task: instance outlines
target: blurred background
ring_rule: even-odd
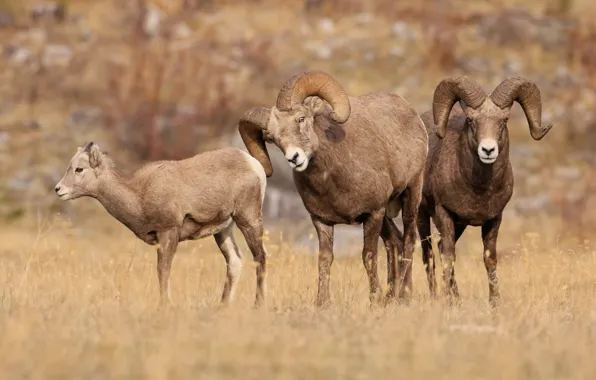
[[[434,88],[443,77],[462,73],[473,77],[489,92],[507,76],[523,76],[537,82],[543,96],[543,120],[556,125],[540,143],[531,140],[522,109],[515,104],[509,126],[511,137],[511,154],[516,180],[514,197],[507,208],[509,230],[531,225],[532,220],[547,220],[564,227],[559,233],[588,234],[596,222],[594,163],[596,131],[596,2],[589,0],[501,0],[497,1],[443,0],[398,1],[394,0],[72,0],[66,1],[0,0],[0,97],[0,218],[9,225],[58,213],[70,220],[90,222],[106,214],[95,201],[60,202],[52,191],[77,147],[94,140],[126,171],[131,172],[149,160],[184,158],[200,152],[230,145],[244,147],[237,132],[237,119],[251,106],[273,106],[280,86],[292,75],[301,70],[324,70],[339,80],[352,97],[379,90],[400,93],[421,113],[430,108]],[[290,171],[276,147],[269,145],[275,168],[268,185],[265,210],[268,225],[306,225],[295,234],[313,237],[310,221],[295,190]],[[357,240],[360,228],[352,230]]]

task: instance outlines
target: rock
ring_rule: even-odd
[[[457,64],[464,72],[472,74],[489,74],[493,72],[493,67],[492,60],[483,57],[477,56],[470,57],[462,57],[456,61]]]
[[[506,60],[503,64],[503,70],[505,75],[510,76],[516,76],[520,74],[523,68],[521,63],[517,61],[511,60]]]
[[[570,181],[579,180],[582,176],[581,170],[579,168],[575,167],[567,167],[559,166],[554,169],[554,175],[559,178],[563,180]]]
[[[515,9],[508,9],[496,14],[492,13],[482,17],[478,22],[477,33],[490,42],[500,45],[512,45],[523,46],[529,42],[538,42],[547,48],[551,48],[562,47],[569,43],[572,24],[561,19],[549,16],[540,18],[535,17],[526,10],[517,8]]]
[[[23,192],[31,188],[33,184],[33,179],[31,175],[25,173],[23,174],[19,174],[12,178],[6,182],[6,189],[11,190],[18,192]]]
[[[12,45],[7,45],[9,46],[4,47],[4,56],[12,63],[17,65],[21,65],[31,61],[33,57],[33,53],[28,49]]]
[[[317,58],[322,59],[329,59],[332,55],[332,49],[327,45],[316,43],[310,41],[306,44],[305,49],[313,53]]]
[[[30,14],[33,21],[39,21],[43,19],[49,19],[57,21],[64,21],[66,16],[66,6],[62,3],[48,2],[50,3],[40,3],[35,5],[32,10]]]
[[[361,13],[357,15],[356,15],[354,19],[354,21],[358,24],[367,24],[371,23],[374,19],[374,15],[371,13]]]
[[[330,34],[334,32],[335,28],[334,23],[331,19],[327,18],[324,18],[319,21],[319,28],[325,32]]]
[[[514,205],[515,210],[520,214],[524,216],[528,216],[532,214],[543,213],[552,210],[552,202],[550,198],[545,194],[538,194],[533,196],[523,197],[518,198]]]
[[[101,119],[103,115],[103,111],[97,107],[88,107],[86,108],[82,108],[74,111],[71,115],[67,121],[67,125],[69,128],[82,127],[87,127],[91,124],[95,123]]]
[[[405,57],[405,51],[403,48],[399,47],[393,47],[389,52],[390,55],[396,57],[402,58]]]
[[[42,127],[40,123],[36,120],[24,120],[26,121],[22,121],[21,124],[22,128],[25,129],[33,131],[40,130]]]
[[[42,62],[44,66],[65,66],[69,64],[71,59],[72,59],[73,53],[72,49],[68,45],[51,44],[45,46],[43,53]]]
[[[48,32],[42,28],[30,28],[26,30],[16,33],[11,40],[11,44],[17,46],[27,45],[27,46],[32,48],[39,47],[43,46],[46,42],[48,38]]]
[[[186,39],[192,36],[192,31],[186,24],[182,23],[179,23],[173,26],[173,37],[177,39]]]
[[[0,28],[3,28],[10,27],[14,25],[14,18],[12,14],[12,13],[5,11],[0,11]]]
[[[9,132],[3,131],[1,132],[0,133],[0,149],[4,148],[6,145],[10,138]]]
[[[397,22],[392,25],[392,32],[393,36],[407,40],[413,41],[417,39],[417,34],[415,30],[407,23],[403,22]]]
[[[160,28],[161,21],[165,18],[165,13],[159,9],[151,5],[146,8],[146,12],[145,17],[143,24],[143,29],[146,34],[150,36],[157,36],[159,32]]]

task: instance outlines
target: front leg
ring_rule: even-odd
[[[497,247],[496,247],[498,232],[502,218],[502,213],[495,218],[484,223],[482,227],[482,236],[484,248],[484,261],[487,273],[489,286],[489,302],[492,307],[498,307],[500,300],[500,295],[496,268],[497,270]]]
[[[160,292],[160,305],[163,306],[167,304],[173,304],[171,297],[170,286],[170,274],[172,263],[178,244],[178,230],[173,229],[157,233],[159,247],[157,251],[157,269]]]
[[[378,243],[383,224],[384,210],[380,210],[370,214],[363,224],[364,236],[364,241],[362,254],[362,258],[369,280],[370,293],[369,298],[372,304],[379,302],[381,297],[381,292],[378,275],[377,255],[378,253]]]
[[[317,307],[327,306],[330,302],[330,291],[329,289],[330,273],[331,266],[334,258],[333,253],[333,243],[334,227],[324,222],[316,216],[311,216],[312,221],[318,236],[319,246],[318,269],[319,273],[318,284],[318,292],[316,302]]]
[[[443,296],[451,303],[455,297],[455,299],[459,298],[459,294],[455,280],[454,274],[455,258],[456,260],[455,248],[456,234],[454,224],[454,220],[446,209],[439,205],[437,205],[435,210],[436,226],[440,234],[440,240],[438,244],[443,273]]]

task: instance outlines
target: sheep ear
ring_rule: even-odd
[[[95,168],[100,165],[102,153],[101,152],[98,145],[93,143],[92,141],[85,146],[84,151],[88,153],[89,157],[89,163],[92,168]]]
[[[467,109],[468,107],[463,100],[460,100],[459,103],[462,109],[465,113],[467,113]]]

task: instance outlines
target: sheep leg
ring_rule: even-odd
[[[431,297],[436,299],[436,292],[437,286],[435,274],[435,259],[432,245],[431,230],[431,218],[429,213],[425,210],[420,209],[418,214],[417,225],[419,234],[421,241],[423,263],[425,268]]]
[[[255,301],[254,306],[257,307],[261,306],[265,300],[266,288],[266,261],[267,253],[264,247],[262,238],[263,234],[263,227],[261,218],[251,221],[247,218],[241,216],[237,216],[235,222],[242,233],[253,256],[254,261],[257,263],[256,272],[257,283]]]
[[[402,218],[404,227],[403,240],[403,249],[398,257],[398,272],[401,283],[398,299],[403,302],[409,303],[412,293],[412,270],[413,254],[416,242],[417,216],[422,196],[422,189],[423,177],[421,173],[418,181],[407,187],[400,196],[402,205]]]
[[[319,244],[318,267],[319,274],[318,285],[318,292],[316,300],[316,306],[318,307],[327,306],[330,302],[330,292],[329,288],[330,272],[334,257],[333,254],[333,245],[334,229],[333,225],[327,224],[315,216],[311,216],[313,224],[317,233]]]
[[[395,298],[395,290],[397,287],[397,263],[396,259],[400,251],[403,251],[403,236],[392,219],[387,216],[385,216],[383,220],[383,226],[382,224],[381,234],[387,254],[387,268],[388,272],[387,279],[388,290],[386,294],[386,300],[387,302],[394,298]]]
[[[233,301],[236,291],[237,284],[242,270],[242,255],[238,247],[233,231],[234,224],[230,222],[230,225],[223,230],[216,234],[214,236],[216,242],[225,259],[227,268],[227,275],[221,299],[221,304],[227,304]]]
[[[158,232],[157,236],[159,245],[157,252],[157,269],[160,292],[160,305],[173,304],[171,297],[170,284],[170,274],[172,263],[178,244],[178,230],[169,230],[162,232]]]
[[[443,273],[443,295],[451,303],[454,299],[452,298],[459,299],[459,294],[455,280],[454,269],[456,256],[455,253],[455,248],[456,234],[454,221],[448,211],[437,204],[435,212],[435,221],[441,237],[438,244]]]
[[[482,236],[484,248],[484,262],[487,273],[489,286],[489,303],[493,308],[498,307],[500,300],[500,295],[496,268],[497,270],[497,251],[496,247],[498,232],[502,218],[502,214],[497,217],[484,223],[482,227]]]
[[[376,303],[380,301],[380,287],[378,275],[378,266],[377,262],[378,246],[379,239],[382,228],[384,216],[384,210],[372,212],[366,219],[363,224],[364,240],[362,255],[362,259],[369,279],[369,283],[370,293],[369,298],[372,304]]]

